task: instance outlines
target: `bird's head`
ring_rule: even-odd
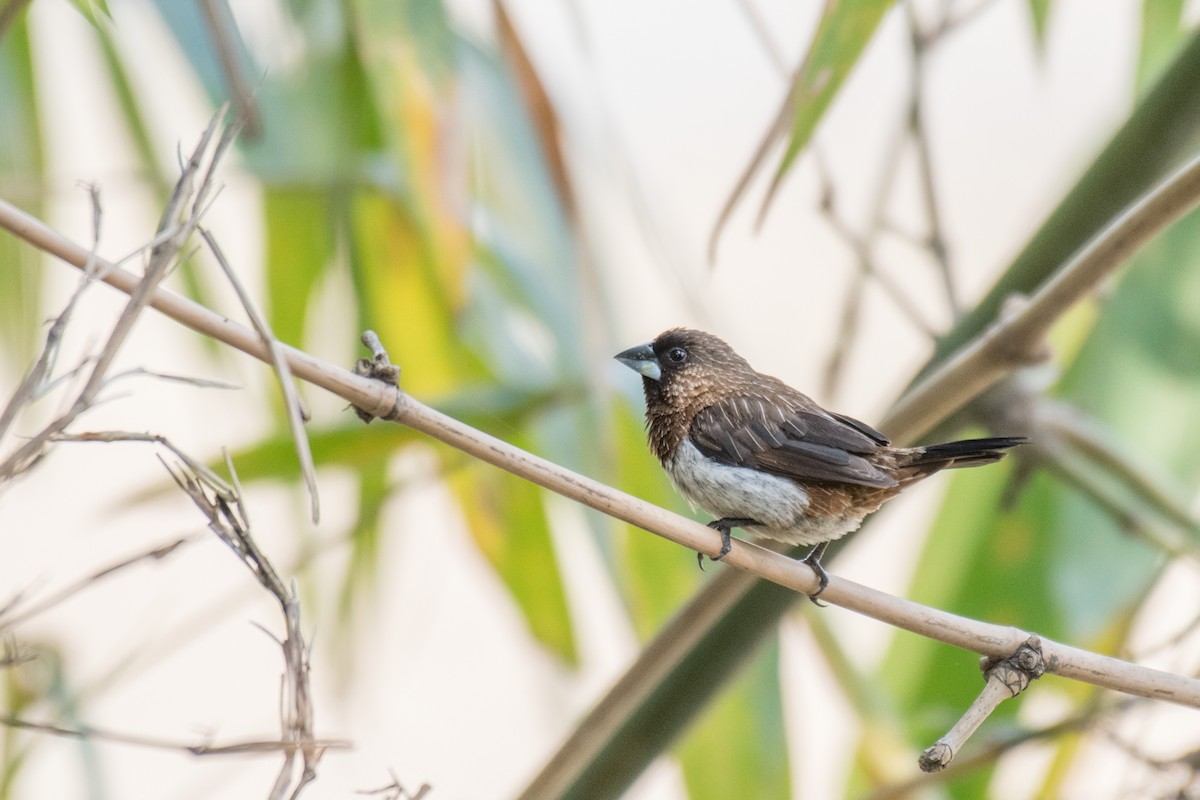
[[[701,395],[719,391],[730,384],[755,374],[750,365],[725,342],[712,334],[692,329],[674,328],[662,333],[651,342],[633,347],[615,355],[616,359],[641,375],[648,402],[664,401],[670,404],[688,401]]]

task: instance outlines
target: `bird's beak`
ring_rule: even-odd
[[[618,354],[614,358],[641,375],[656,381],[661,380],[661,365],[650,344],[650,342],[630,348]]]

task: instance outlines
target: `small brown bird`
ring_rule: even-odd
[[[891,447],[887,437],[860,421],[822,409],[816,402],[776,378],[756,371],[723,340],[702,331],[677,328],[662,333],[652,342],[628,349],[614,357],[643,376],[649,444],[677,488],[690,503],[719,517],[708,525],[721,533],[722,545],[717,561],[731,550],[730,529],[740,527],[753,537],[814,546],[803,560],[819,575],[820,586],[814,598],[825,589],[829,577],[819,562],[829,542],[857,529],[867,515],[912,484],[942,469],[982,465],[998,461],[1006,449],[1026,442],[1022,437],[1006,437],[966,440],[908,448]]]

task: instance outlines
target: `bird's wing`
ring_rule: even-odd
[[[831,417],[853,428],[869,437],[877,444],[883,446],[890,446],[890,440],[882,433],[867,424],[848,416],[832,412],[828,412]]]
[[[796,404],[749,394],[728,397],[705,408],[694,417],[689,430],[690,439],[701,453],[724,464],[751,468],[800,481],[817,481],[854,484],[875,487],[892,487],[897,480],[873,463],[869,457],[887,444],[886,438],[868,426],[851,419],[827,414],[813,403],[809,409]]]

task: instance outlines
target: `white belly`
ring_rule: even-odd
[[[858,528],[861,518],[816,519],[808,518],[809,496],[796,482],[752,469],[721,464],[703,455],[686,438],[676,449],[672,457],[665,465],[668,474],[677,488],[693,507],[699,507],[718,518],[744,518],[757,520],[762,525],[743,528],[753,537],[807,545],[838,538]]]

